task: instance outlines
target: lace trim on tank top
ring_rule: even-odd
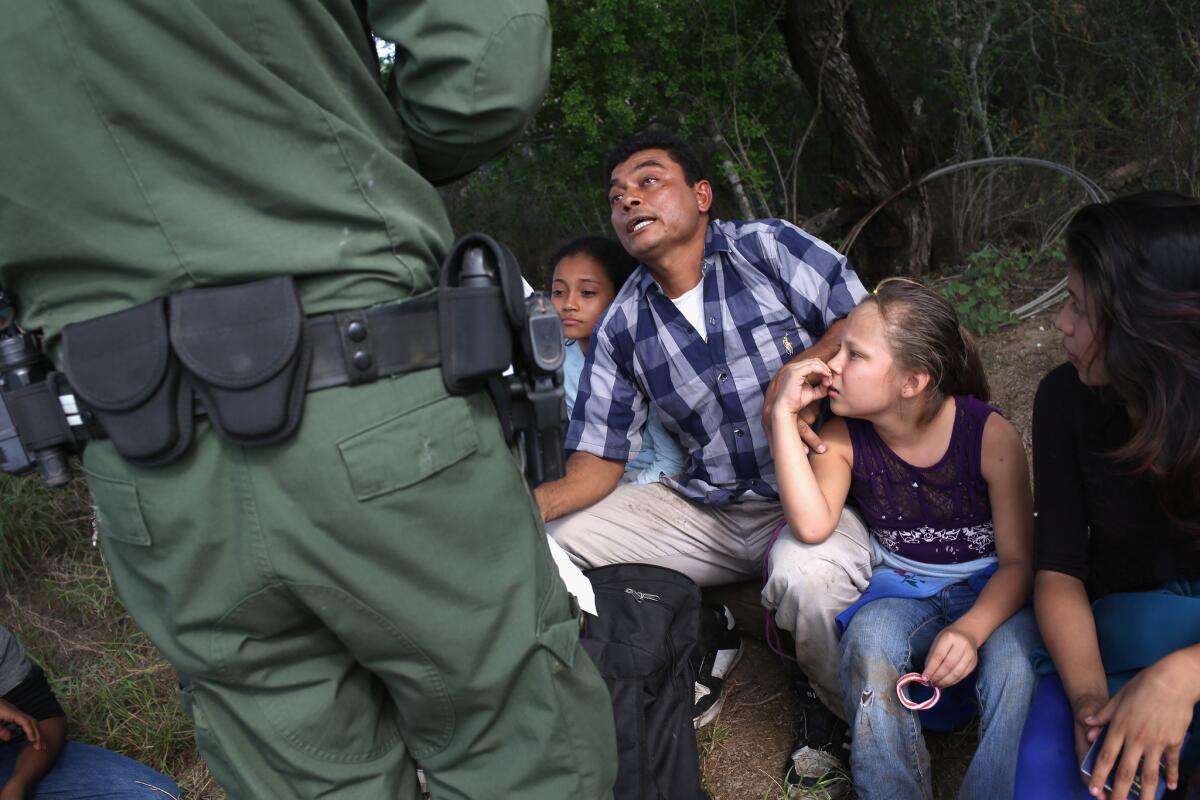
[[[944,544],[948,543],[963,544],[980,558],[995,553],[993,524],[990,520],[982,524],[958,528],[934,528],[927,526],[910,529],[893,529],[872,527],[871,532],[883,547],[893,552],[902,553],[906,546]]]

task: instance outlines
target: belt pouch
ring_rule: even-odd
[[[311,352],[305,333],[305,321],[293,278],[279,277],[236,286],[185,290],[169,296],[170,337],[174,350],[203,403],[214,429],[225,439],[240,446],[268,445],[283,440],[294,432],[301,419]]]
[[[98,421],[118,452],[130,463],[143,467],[161,466],[179,458],[190,444],[194,411],[192,390],[181,380],[181,367],[170,350],[164,300],[160,298],[124,311],[64,327],[62,335],[65,372],[74,392]]]

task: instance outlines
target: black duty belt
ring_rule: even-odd
[[[306,321],[312,356],[307,382],[308,392],[344,385],[356,385],[383,377],[434,367],[440,364],[437,308],[433,300],[420,299],[398,304],[310,317]]]
[[[269,445],[289,437],[299,425],[307,392],[343,385],[355,385],[440,364],[438,312],[435,297],[305,318],[293,278],[277,277],[240,285],[183,290],[113,314],[63,327],[62,344],[65,374],[78,405],[80,422],[90,435],[107,437],[127,461],[142,466],[158,466],[176,460],[189,447],[195,415],[203,413],[219,436],[239,446]]]
[[[69,481],[68,453],[80,451],[86,438],[106,437],[127,462],[142,467],[166,466],[183,456],[191,442],[196,414],[205,414],[216,435],[237,446],[264,446],[283,441],[299,427],[307,393],[440,366],[443,384],[450,394],[490,391],[510,442],[515,429],[524,433],[532,480],[551,479],[561,474],[561,323],[545,296],[522,297],[519,268],[510,251],[483,233],[459,238],[442,267],[438,294],[391,305],[306,317],[293,277],[278,276],[236,285],[187,288],[104,316],[66,325],[61,332],[63,372],[55,372],[41,353],[39,335],[9,328],[2,317],[13,301],[0,286],[0,471],[18,475],[36,466],[49,486]],[[512,378],[501,379],[508,366],[516,366]]]

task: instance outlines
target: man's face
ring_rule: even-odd
[[[650,266],[659,261],[674,247],[693,241],[698,235],[702,242],[712,197],[709,182],[701,180],[690,187],[687,183],[682,168],[664,149],[649,149],[637,152],[613,169],[608,192],[613,229],[627,252]]]

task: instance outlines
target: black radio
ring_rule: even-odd
[[[0,287],[0,471],[18,475],[38,469],[46,485],[53,487],[64,486],[70,479],[68,447],[61,443],[52,443],[56,433],[61,436],[64,425],[52,418],[49,441],[39,434],[48,426],[43,422],[31,421],[32,435],[21,439],[13,412],[19,413],[27,406],[35,407],[57,402],[57,393],[45,391],[52,388],[57,376],[42,351],[40,335],[22,331],[15,322],[15,296]],[[66,410],[51,407],[52,416],[65,416]],[[73,441],[68,425],[65,425],[67,441]]]

